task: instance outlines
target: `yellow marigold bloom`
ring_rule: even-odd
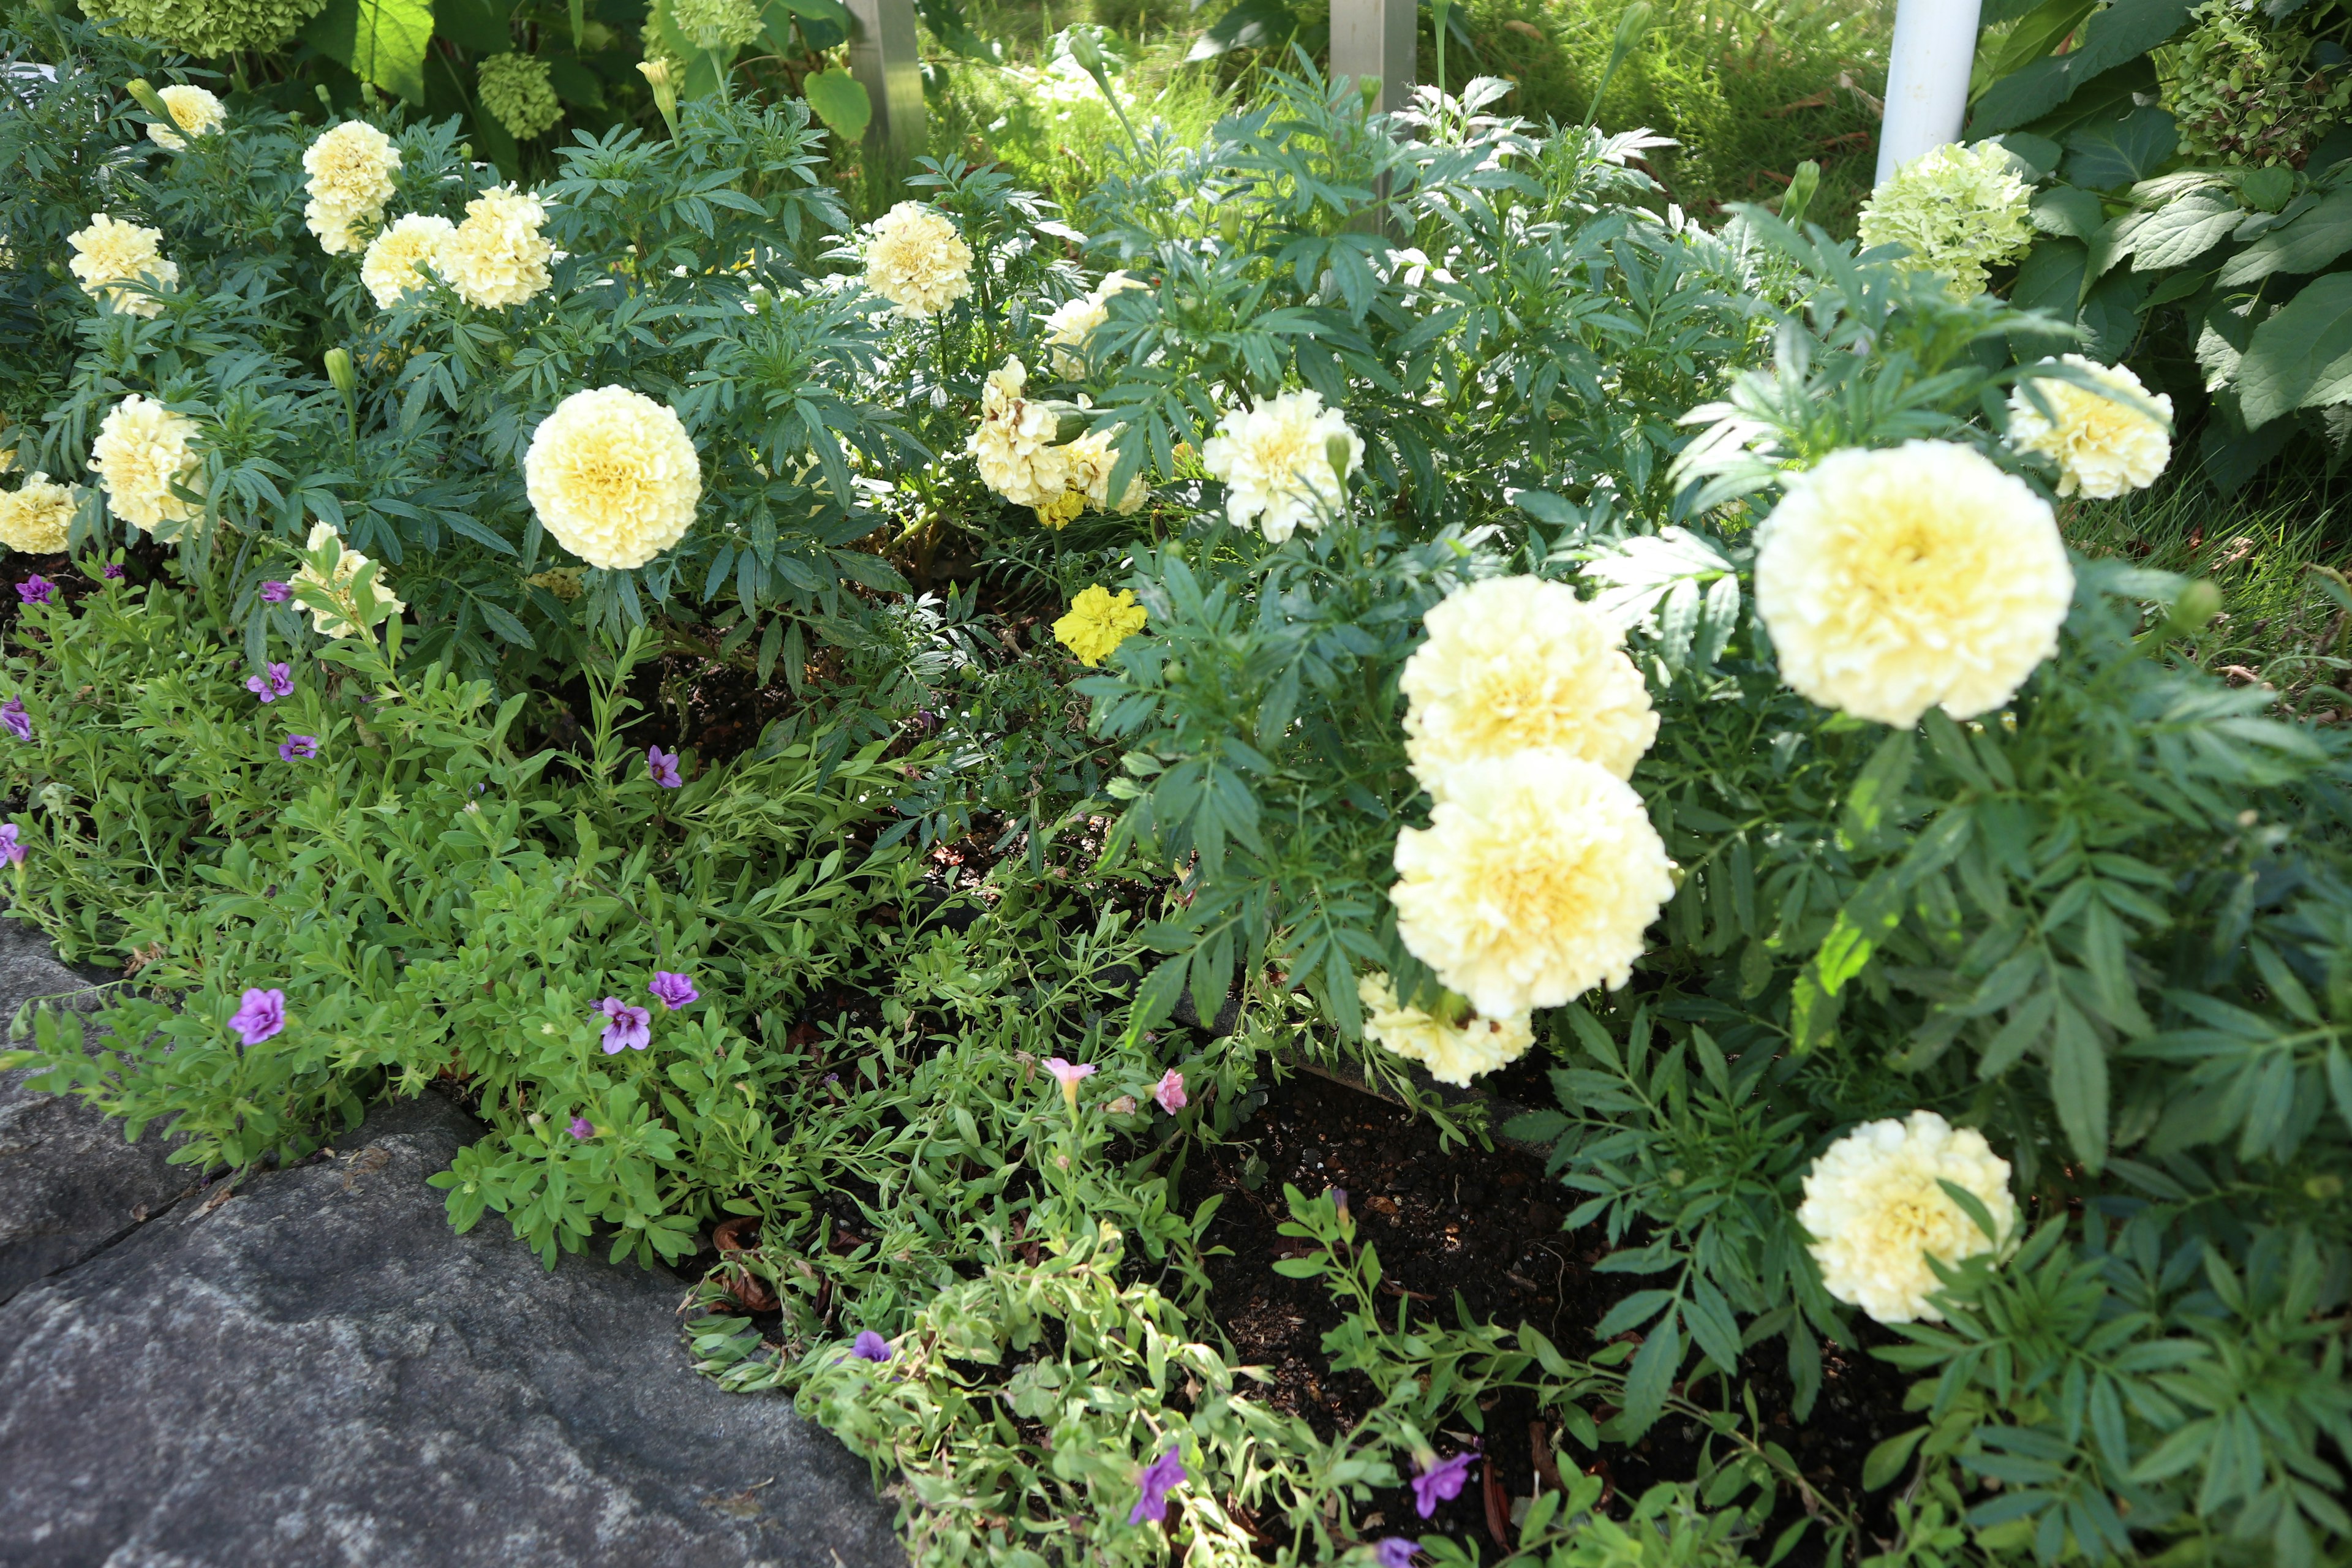
[[[609,385],[569,395],[537,429],[524,459],[528,495],[546,529],[560,543],[591,565],[613,570],[638,567],[677,542],[692,522],[702,485],[697,450],[673,410],[627,388]]]
[[[1622,986],[1643,948],[1644,932],[1675,889],[1665,848],[1632,787],[1599,765],[1560,752],[1532,750],[1454,766],[1427,830],[1403,829],[1393,854],[1400,879],[1391,890],[1402,940],[1445,984],[1492,1020],[1567,1003],[1598,984]]]
[[[461,299],[479,309],[500,309],[525,302],[551,286],[554,247],[541,232],[547,215],[541,200],[510,185],[490,189],[467,204],[467,216],[446,244],[446,279]]]
[[[360,229],[375,226],[394,191],[393,174],[402,166],[402,155],[383,132],[362,121],[352,121],[334,125],[312,142],[302,158],[310,198],[306,208],[306,223],[328,254],[341,254],[360,248]]]
[[[1906,1121],[1883,1120],[1860,1126],[1826,1150],[1809,1171],[1796,1220],[1813,1239],[1810,1247],[1832,1297],[1860,1307],[1878,1322],[1942,1321],[1942,1314],[1927,1298],[1941,1287],[1926,1260],[1931,1257],[1948,1266],[1997,1246],[1938,1184],[1945,1180],[1983,1202],[2002,1244],[2014,1233],[2019,1216],[2009,1185],[2011,1165],[1993,1154],[1980,1131],[1953,1128],[1933,1111],[1915,1110]]]
[[[307,563],[293,574],[293,584],[312,586],[334,597],[341,614],[312,606],[314,626],[324,636],[338,638],[357,635],[361,629],[360,612],[353,585],[360,571],[369,563],[368,557],[342,546],[336,565],[323,577]],[[306,553],[315,552],[329,542],[341,544],[340,533],[328,523],[314,523],[306,542]],[[371,584],[378,603],[388,600],[392,613],[398,614],[406,608],[404,602],[392,596],[380,569]]]
[[[1990,267],[2019,257],[2031,244],[2030,188],[1999,144],[1986,142],[1969,147],[1948,143],[1908,163],[1874,191],[1859,214],[1859,233],[1865,248],[1901,243],[1910,254],[1900,265],[1943,275],[1954,298],[1965,300],[1983,291]]]
[[[67,549],[70,521],[80,501],[76,488],[51,481],[46,472],[31,473],[20,489],[0,493],[0,542],[8,549],[29,553],[52,553]]]
[[[2108,500],[2152,484],[2169,462],[2172,404],[2168,395],[2150,395],[2136,374],[2125,366],[2105,367],[2082,355],[2069,353],[2058,362],[2084,372],[2122,395],[2113,399],[2066,382],[2043,377],[2031,384],[2053,409],[2056,422],[2034,409],[2023,384],[2011,393],[2009,441],[2014,448],[2051,458],[2060,468],[2059,495]]]
[[[1344,443],[1346,473],[1352,474],[1360,467],[1364,445],[1338,409],[1325,410],[1320,395],[1311,390],[1282,394],[1245,410],[1232,410],[1221,419],[1217,434],[1203,443],[1201,458],[1208,473],[1228,485],[1227,515],[1234,526],[1246,529],[1255,522],[1268,541],[1280,543],[1302,525],[1312,531],[1321,528],[1324,512],[1339,510],[1345,500],[1344,485],[1329,453],[1334,439]]]
[[[1394,1054],[1423,1064],[1436,1081],[1466,1088],[1475,1077],[1496,1070],[1519,1058],[1533,1042],[1531,1017],[1524,1012],[1500,1019],[1471,1016],[1455,1024],[1443,1021],[1418,1008],[1401,1006],[1391,977],[1383,972],[1360,977],[1358,994],[1366,1014],[1366,1032],[1375,1042]]]
[[[172,115],[172,120],[186,136],[204,136],[218,131],[226,121],[222,101],[209,90],[192,85],[174,85],[161,89],[157,94]],[[186,144],[184,136],[153,122],[147,127],[149,138],[168,150],[183,150]]]
[[[1112,295],[1128,289],[1145,289],[1150,285],[1121,271],[1112,271],[1093,291],[1058,306],[1047,318],[1045,341],[1056,375],[1074,380],[1087,374],[1086,346],[1094,331],[1108,321],[1107,300]]]
[[[2073,595],[2074,576],[2050,506],[2027,485],[1969,447],[1914,440],[1895,449],[1838,451],[1796,479],[1759,530],[1755,584],[1758,608],[1775,645],[1783,680],[1818,704],[1906,729],[1931,705],[1962,720],[1997,709],[2053,651]]]
[[[1067,489],[1053,500],[1035,509],[1041,526],[1058,531],[1081,515],[1085,510],[1086,499],[1083,493],[1075,489]]]
[[[1621,648],[1622,630],[1583,603],[1570,586],[1528,576],[1484,580],[1459,590],[1430,609],[1425,618],[1427,639],[1407,660],[1399,683],[1410,704],[1404,725],[1413,774],[1433,796],[1443,797],[1445,774],[1457,765],[1537,747],[1557,749],[1597,764],[1625,780],[1655,738],[1659,722],[1642,676]]]
[[[389,309],[407,294],[425,290],[429,284],[419,266],[430,267],[436,274],[446,275],[448,267],[447,253],[457,229],[447,218],[437,216],[412,214],[402,216],[378,233],[370,243],[362,258],[361,278],[380,308]]]
[[[68,242],[76,254],[68,266],[85,293],[122,312],[149,320],[161,314],[163,301],[123,287],[138,279],[162,290],[175,288],[180,274],[176,264],[160,256],[161,230],[119,220],[105,213],[94,214],[88,226],[69,236]]]
[[[1024,398],[1026,368],[1017,357],[1012,357],[984,380],[981,423],[968,441],[968,449],[975,456],[982,479],[990,489],[1013,503],[1041,509],[1054,505],[1069,487],[1067,453],[1055,444],[1059,426],[1058,415],[1044,402]]]
[[[199,432],[195,421],[141,395],[131,395],[109,412],[93,444],[89,461],[113,515],[152,534],[161,523],[184,522],[200,515],[201,507],[173,493],[173,484],[194,489],[201,459],[194,444]]]
[[[872,225],[865,253],[865,286],[896,307],[895,314],[916,319],[934,317],[971,292],[973,254],[947,217],[918,202],[902,200]]]
[[[1099,585],[1090,585],[1073,599],[1069,611],[1053,625],[1053,636],[1086,665],[1097,666],[1130,636],[1142,630],[1147,623],[1147,610],[1136,604],[1131,592],[1122,591],[1115,596]]]

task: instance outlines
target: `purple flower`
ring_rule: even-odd
[[[877,1363],[887,1363],[892,1358],[892,1350],[887,1342],[877,1332],[869,1330],[860,1331],[854,1340],[851,1352],[852,1356]]]
[[[688,974],[656,970],[647,988],[650,994],[670,1010],[677,1010],[698,1000],[698,993]]]
[[[240,1007],[230,1021],[231,1027],[238,1033],[243,1044],[249,1047],[260,1044],[278,1034],[285,1026],[283,991],[277,989],[249,989],[243,991]]]
[[[247,689],[257,696],[263,704],[269,704],[278,698],[291,695],[294,689],[290,676],[290,665],[284,663],[269,663],[265,666],[266,676],[248,677],[245,683]]]
[[[593,1136],[594,1130],[593,1126],[584,1117],[575,1116],[571,1121],[567,1130],[575,1140],[585,1140]]]
[[[1378,1568],[1409,1568],[1420,1549],[1413,1541],[1402,1537],[1388,1537],[1379,1542],[1375,1548]]]
[[[0,705],[0,725],[4,725],[20,741],[31,741],[34,727],[27,711],[20,697],[12,696]]]
[[[1147,1520],[1155,1522],[1164,1522],[1167,1511],[1167,1496],[1170,1490],[1189,1478],[1180,1460],[1178,1447],[1172,1447],[1155,1458],[1140,1477],[1140,1495],[1127,1521],[1132,1526]]]
[[[100,575],[105,580],[121,580],[124,575],[124,569],[120,563],[107,563],[100,566]]]
[[[19,827],[15,824],[0,824],[0,859],[11,865],[23,865],[26,858],[26,850],[19,841]]]
[[[664,753],[657,745],[648,746],[646,756],[649,775],[657,785],[664,788],[677,788],[682,785],[682,778],[677,768],[678,757],[677,753]]]
[[[46,605],[53,602],[55,588],[54,584],[37,574],[16,584],[21,602],[25,605]]]
[[[316,737],[296,734],[289,737],[278,749],[281,760],[291,761],[299,758],[312,758],[318,754],[319,742]]]
[[[279,581],[265,581],[261,585],[260,595],[263,602],[273,605],[287,603],[292,597],[289,584]]]
[[[1427,1468],[1412,1478],[1411,1484],[1415,1496],[1417,1510],[1423,1519],[1433,1518],[1439,1501],[1452,1500],[1459,1496],[1465,1485],[1468,1469],[1476,1458],[1475,1454],[1465,1452],[1442,1461],[1435,1461],[1433,1455]]]
[[[619,997],[607,997],[599,1004],[599,1008],[608,1020],[601,1037],[604,1054],[612,1055],[625,1049],[646,1049],[650,1042],[650,1015],[647,1009],[625,1004]]]

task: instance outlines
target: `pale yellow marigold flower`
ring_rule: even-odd
[[[352,121],[331,127],[312,142],[303,157],[310,199],[306,207],[306,223],[328,254],[341,254],[360,248],[362,229],[374,226],[394,191],[393,174],[402,166],[402,155],[383,132],[363,121]]]
[[[627,388],[609,385],[569,395],[535,432],[524,460],[528,496],[543,524],[558,542],[593,566],[614,570],[639,567],[679,542],[692,523],[702,484],[698,453],[674,410]]]
[[[457,228],[446,216],[413,214],[402,216],[378,233],[369,245],[362,261],[361,279],[380,308],[391,308],[405,295],[428,289],[429,284],[419,266],[430,267],[437,274],[446,274],[448,250]]]
[[[1108,487],[1118,458],[1114,444],[1123,426],[1098,431],[1089,431],[1062,447],[1067,467],[1066,480],[1072,493],[1082,492],[1084,500],[1098,510],[1127,515],[1138,510],[1149,497],[1149,488],[1139,475],[1131,479],[1115,507],[1109,500]]]
[[[1434,805],[1429,829],[1401,831],[1393,858],[1400,879],[1391,890],[1404,946],[1487,1018],[1507,1019],[1536,1008],[1563,1005],[1601,984],[1622,987],[1643,946],[1643,935],[1675,889],[1665,848],[1632,787],[1595,763],[1556,751],[1535,750],[1458,764],[1448,773],[1445,796]]]
[[[1108,321],[1107,299],[1124,290],[1149,288],[1145,282],[1122,271],[1112,271],[1093,291],[1058,306],[1047,318],[1045,339],[1056,374],[1066,379],[1076,379],[1087,374],[1086,346],[1093,332]]]
[[[1614,776],[1625,780],[1654,741],[1660,723],[1641,675],[1621,648],[1622,629],[1583,603],[1570,586],[1531,576],[1488,579],[1460,589],[1426,613],[1427,640],[1407,659],[1399,684],[1410,705],[1404,723],[1413,775],[1434,797],[1443,798],[1445,774],[1462,763],[1495,757],[1534,747],[1557,749],[1599,764]]]
[[[1053,635],[1084,664],[1097,667],[1129,637],[1142,630],[1147,623],[1147,612],[1128,590],[1114,595],[1100,585],[1091,585],[1074,597],[1069,611],[1053,625]]]
[[[338,638],[357,635],[361,628],[353,584],[361,570],[369,563],[369,558],[343,545],[334,568],[323,578],[307,563],[293,574],[292,584],[319,589],[332,596],[341,609],[340,614],[312,606],[314,626],[324,636]],[[341,545],[340,532],[327,523],[314,523],[306,542],[306,553],[314,552],[331,542]],[[387,601],[394,615],[405,610],[405,603],[391,595],[381,568],[371,584],[378,603]]]
[[[1244,529],[1255,522],[1269,542],[1283,542],[1301,525],[1312,531],[1320,529],[1325,512],[1336,512],[1345,505],[1345,488],[1328,452],[1335,437],[1345,444],[1345,470],[1350,475],[1360,467],[1364,445],[1337,409],[1325,409],[1319,394],[1310,390],[1283,394],[1247,409],[1228,412],[1201,450],[1206,472],[1228,486],[1226,507],[1229,522]]]
[[[218,131],[226,121],[222,101],[209,90],[192,85],[174,85],[161,89],[158,94],[180,132],[188,136],[204,136]],[[184,136],[152,121],[147,129],[150,139],[165,149],[178,151],[187,145]]]
[[[109,412],[101,426],[89,459],[113,515],[152,534],[161,523],[183,522],[200,516],[201,507],[173,493],[174,483],[193,489],[202,459],[194,445],[199,431],[195,421],[141,395],[131,395]]]
[[[0,492],[0,543],[14,551],[39,554],[55,553],[68,547],[70,522],[81,499],[75,487],[51,481],[46,473],[35,471],[16,491]]]
[[[1948,143],[1905,164],[1874,191],[1861,211],[1858,229],[1865,249],[1893,243],[1907,247],[1903,268],[1933,271],[1945,278],[1954,298],[1965,300],[1983,291],[1990,268],[2024,253],[2034,233],[2030,219],[2031,189],[1999,144],[1986,142],[1970,147]]]
[[[1502,1019],[1470,1016],[1454,1024],[1444,1021],[1420,1009],[1400,1005],[1391,976],[1383,972],[1360,977],[1358,994],[1366,1014],[1365,1032],[1378,1044],[1395,1055],[1422,1063],[1437,1081],[1461,1087],[1518,1058],[1533,1042],[1531,1016],[1524,1012]]]
[[[2135,373],[2124,366],[2106,367],[2083,355],[2069,353],[2057,362],[2081,371],[2121,395],[2114,399],[2066,382],[2042,377],[2032,383],[2057,416],[2054,424],[2033,407],[2023,384],[2011,391],[2009,440],[2013,448],[2051,458],[2060,468],[2059,495],[2112,499],[2152,484],[2169,462],[2172,403],[2168,395],[2151,395]]]
[[[541,232],[547,215],[539,198],[507,185],[487,191],[467,204],[466,217],[446,244],[446,279],[461,299],[479,309],[500,309],[526,302],[551,286],[554,247]]]
[[[966,446],[975,457],[983,484],[1013,503],[1042,509],[1055,505],[1070,487],[1068,454],[1055,444],[1059,427],[1058,414],[1044,402],[1025,398],[1026,367],[1015,356],[987,376],[983,386],[981,422]]]
[[[1906,1122],[1885,1119],[1860,1126],[1826,1150],[1807,1174],[1797,1221],[1814,1240],[1809,1247],[1832,1298],[1859,1307],[1878,1322],[1943,1321],[1943,1315],[1927,1298],[1941,1287],[1926,1260],[1931,1257],[1948,1266],[1997,1246],[1937,1184],[1946,1180],[1981,1201],[2004,1245],[2015,1230],[2019,1215],[2009,1187],[2011,1170],[1975,1129],[1954,1129],[1933,1111],[1915,1110]]]
[[[1914,440],[1895,449],[1839,451],[1795,479],[1759,531],[1755,582],[1758,608],[1775,646],[1783,680],[1816,703],[1900,728],[1910,727],[1930,705],[1963,720],[1999,708],[2053,651],[2072,599],[2074,576],[2050,506],[2025,483],[1969,447]]]
[[[864,281],[869,289],[893,304],[896,314],[913,319],[932,318],[971,292],[972,252],[947,217],[918,202],[902,200],[871,226],[866,247]]]
[[[161,230],[119,220],[105,213],[93,214],[89,226],[68,237],[68,243],[76,253],[69,266],[84,292],[122,312],[149,320],[162,313],[163,300],[136,292],[123,286],[139,279],[163,290],[176,287],[179,272],[176,264],[160,256]]]

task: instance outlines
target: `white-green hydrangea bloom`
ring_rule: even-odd
[[[1905,267],[1934,271],[1946,279],[1955,298],[1967,299],[1984,290],[1990,268],[2020,257],[2031,243],[2030,188],[2003,148],[1987,142],[1971,147],[1948,143],[1906,164],[1877,189],[1861,211],[1859,231],[1865,248],[1898,243],[1909,251]]]
[[[108,21],[130,35],[205,58],[253,50],[271,50],[281,47],[308,21],[324,8],[325,0],[101,0],[89,13],[93,20]]]
[[[549,63],[533,54],[508,53],[483,59],[478,67],[478,86],[481,105],[519,142],[530,141],[548,132],[562,117],[562,110],[552,88]]]
[[[679,32],[703,51],[725,53],[751,42],[762,30],[759,9],[752,0],[672,0],[671,15]]]

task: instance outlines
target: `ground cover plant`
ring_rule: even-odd
[[[958,152],[860,218],[806,108],[715,91],[555,150],[534,179],[479,164],[450,121],[362,100],[321,122],[255,100],[183,116],[164,66],[54,18],[35,38],[58,66],[0,133],[49,150],[5,198],[14,337],[0,538],[22,556],[0,673],[14,913],[124,977],[92,1016],[26,1018],[12,1056],[221,1180],[308,1155],[387,1094],[455,1093],[490,1128],[442,1177],[453,1224],[698,1279],[688,1353],[729,1388],[784,1391],[877,1468],[920,1563],[2330,1563],[2346,1557],[2352,964],[2336,577],[2242,568],[2326,529],[2311,502],[2216,514],[2247,555],[2212,556],[2158,395],[1996,293],[2017,172],[1999,149],[1945,155],[1922,178],[1982,195],[1973,228],[1897,190],[1864,218],[1870,253],[1750,205],[1702,223],[1649,174],[1654,134],[1528,122],[1487,78],[1382,121],[1300,50],[1200,123],[1121,99],[1096,174],[1060,202]],[[1101,40],[1064,24],[1063,55],[1091,79]]]

